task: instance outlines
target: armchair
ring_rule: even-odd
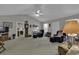
[[[41,30],[38,32],[34,32],[33,34],[33,38],[42,37],[43,37],[44,31],[45,30]]]

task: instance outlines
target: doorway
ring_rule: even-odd
[[[48,31],[49,25],[50,24],[47,23],[43,24],[44,34],[45,35]]]

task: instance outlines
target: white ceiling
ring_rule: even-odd
[[[38,18],[36,19],[41,21],[45,22],[43,21],[53,20],[63,17],[65,17],[77,14],[79,13],[79,5],[77,4],[72,5],[68,4],[70,5],[56,4],[43,4],[41,5],[37,4],[39,5],[35,4],[13,4],[15,5],[11,4],[9,4],[5,5],[7,4],[3,4],[1,5],[0,6],[0,15],[27,15],[27,14],[33,17]],[[36,10],[39,9],[40,9],[43,14],[44,15],[39,16],[41,17],[37,17],[32,13]]]

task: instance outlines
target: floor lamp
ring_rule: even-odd
[[[77,21],[78,20],[68,20],[64,26],[63,31],[65,33],[69,36],[71,36],[70,42],[73,43],[74,42],[74,38],[73,37],[77,35],[79,32],[79,25]]]

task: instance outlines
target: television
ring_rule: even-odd
[[[9,27],[4,27],[0,26],[0,33],[8,32],[9,31]]]
[[[1,26],[0,27],[0,33],[1,33],[5,32],[5,28]]]

